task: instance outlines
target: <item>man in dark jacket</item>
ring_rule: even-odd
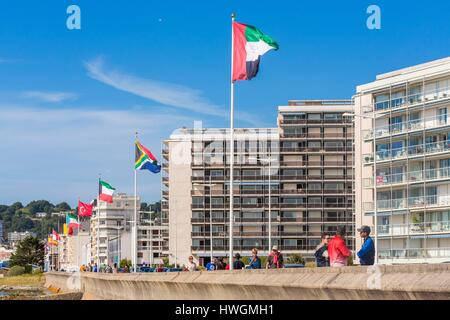
[[[373,240],[370,236],[370,234],[371,230],[369,226],[362,226],[362,227],[357,229],[357,231],[361,233],[360,234],[361,238],[363,238],[363,243],[361,248],[358,252],[357,255],[359,258],[361,266],[362,265],[372,265],[374,264],[375,252],[375,248]]]
[[[329,265],[328,250],[328,242],[329,238],[328,234],[324,233],[323,233],[321,238],[321,242],[316,248],[315,254],[316,263],[317,267],[328,267]]]

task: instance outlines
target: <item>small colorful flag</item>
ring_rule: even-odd
[[[66,237],[68,234],[68,227],[66,223],[64,223],[63,226],[63,233]]]
[[[101,180],[99,180],[99,200],[111,203],[113,202],[113,194],[115,190],[116,189],[106,182]]]
[[[233,66],[232,81],[249,80],[257,75],[261,56],[270,50],[278,50],[279,46],[272,38],[264,34],[259,30],[252,26],[236,22],[233,22]]]
[[[161,169],[161,166],[151,152],[146,148],[138,141],[136,141],[135,144],[135,169],[138,170],[144,170],[146,169],[154,173],[159,173]]]
[[[81,216],[91,217],[92,215],[93,205],[91,204],[87,204],[80,201],[78,201],[78,215]]]
[[[53,228],[52,233],[53,240],[57,241],[61,239],[60,235],[59,235]]]
[[[66,216],[66,223],[69,228],[79,228],[80,226],[79,222],[78,221],[77,215],[70,213],[69,212]]]

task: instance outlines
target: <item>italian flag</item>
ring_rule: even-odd
[[[236,22],[233,22],[232,26],[233,32],[233,68],[232,81],[249,80],[257,75],[261,56],[270,50],[278,50],[279,46],[272,38],[264,34],[259,30],[252,26]]]
[[[99,200],[111,203],[113,202],[113,194],[115,190],[116,189],[106,182],[101,180],[99,180]]]
[[[69,228],[79,228],[80,226],[79,221],[78,223],[78,218],[76,214],[74,214],[69,213],[66,217],[66,223]]]

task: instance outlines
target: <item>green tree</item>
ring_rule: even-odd
[[[31,201],[27,206],[28,209],[31,214],[34,215],[38,212],[45,212],[50,214],[53,210],[55,207],[53,204],[46,200],[38,200],[36,201]]]
[[[57,204],[55,208],[58,211],[66,211],[71,210],[71,209],[70,205],[66,202],[62,202],[58,204]]]
[[[127,259],[121,259],[120,264],[119,263],[120,268],[125,268],[126,265],[129,268],[131,268],[132,264],[131,260]]]
[[[292,254],[287,258],[287,262],[291,264],[305,264],[305,259],[299,254]]]
[[[31,236],[27,236],[24,240],[20,241],[15,252],[11,256],[10,261],[11,267],[16,265],[25,267],[27,265],[32,264],[37,265],[43,267],[44,263],[44,253],[45,253],[43,241]]]

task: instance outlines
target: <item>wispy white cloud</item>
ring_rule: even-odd
[[[113,87],[162,104],[174,107],[185,109],[204,114],[219,116],[225,116],[226,112],[218,106],[212,103],[202,96],[202,92],[185,86],[147,79],[124,73],[116,70],[112,70],[105,67],[104,62],[102,58],[95,59],[84,63],[90,77]]]
[[[36,99],[40,101],[47,102],[55,103],[76,99],[77,95],[73,93],[67,92],[59,92],[39,91],[26,91],[22,93],[22,96],[26,98]]]
[[[169,106],[192,111],[202,114],[216,116],[227,119],[229,115],[228,109],[215,104],[204,97],[201,91],[186,86],[148,79],[143,78],[105,67],[104,61],[100,56],[90,61],[84,63],[88,76],[103,83],[122,91],[128,92],[141,97]],[[255,125],[260,124],[259,118],[253,114],[242,112],[237,112],[236,115],[242,121]]]

